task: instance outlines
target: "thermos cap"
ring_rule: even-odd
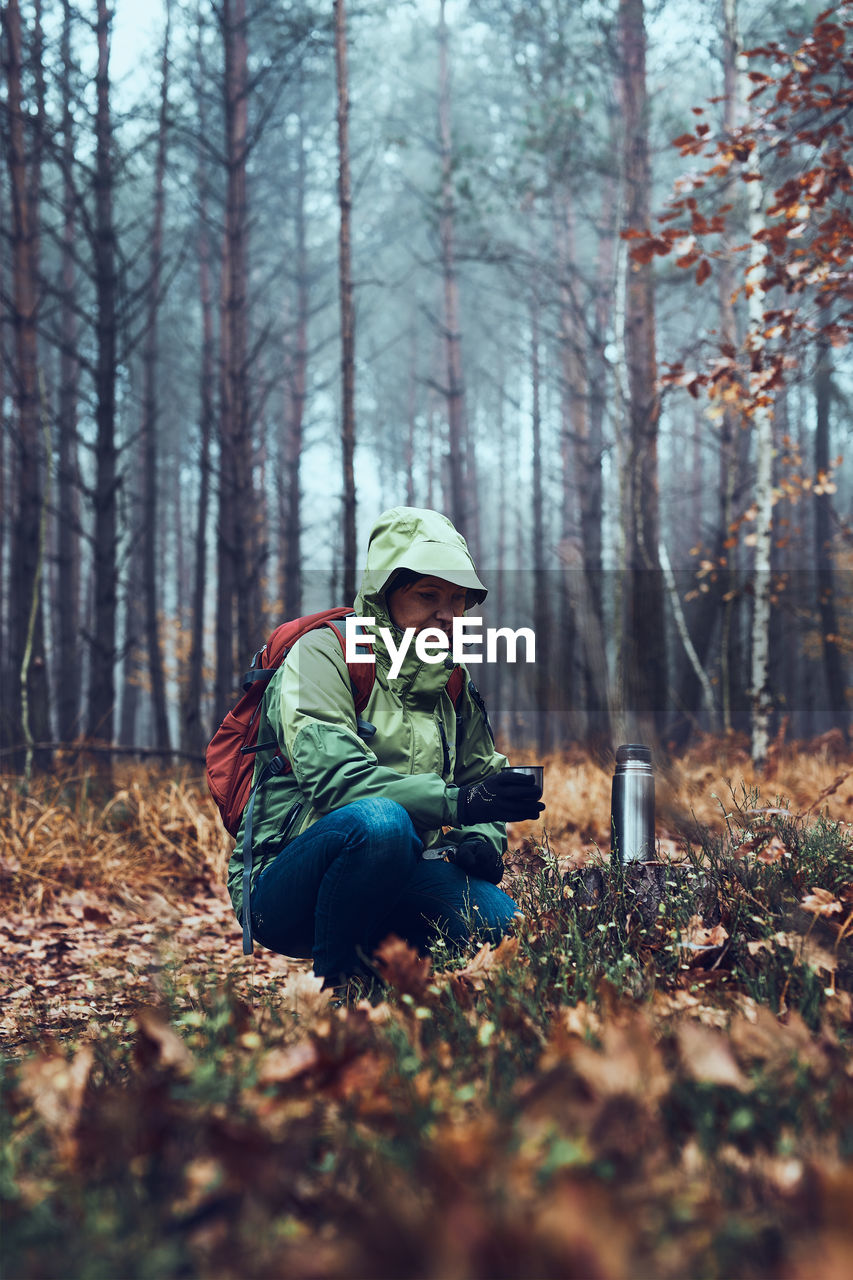
[[[640,744],[626,744],[618,747],[616,753],[616,764],[622,764],[630,762],[639,762],[651,764],[652,755],[650,747]]]

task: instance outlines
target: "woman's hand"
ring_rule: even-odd
[[[478,835],[470,835],[463,840],[453,850],[448,852],[447,860],[453,863],[469,876],[486,880],[497,885],[503,877],[504,865],[502,857],[490,842]]]
[[[458,799],[458,826],[468,826],[484,822],[536,820],[545,806],[541,801],[541,789],[530,775],[515,773],[505,769],[481,781],[460,787]]]

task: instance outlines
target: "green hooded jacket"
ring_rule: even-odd
[[[302,636],[271,679],[261,705],[258,742],[275,740],[293,771],[269,778],[257,792],[252,829],[253,863],[252,882],[283,847],[323,815],[363,798],[384,797],[396,801],[407,811],[425,846],[458,842],[471,831],[481,834],[502,854],[506,847],[505,823],[482,824],[462,830],[456,827],[458,787],[503,769],[508,760],[496,750],[485,714],[468,676],[456,709],[446,688],[451,672],[444,662],[428,664],[418,659],[412,642],[397,678],[390,680],[391,659],[378,635],[375,644],[375,681],[361,720],[376,730],[369,737],[360,737],[351,683],[339,637],[327,626]],[[403,633],[391,623],[385,596],[397,573],[404,568],[439,577],[468,589],[468,606],[482,602],[487,593],[476,573],[465,541],[446,517],[432,510],[398,507],[381,514],[370,536],[366,568],[354,607],[357,615],[376,618],[376,625],[391,628],[397,645]],[[242,909],[242,824],[228,870],[228,888],[238,918]],[[257,752],[255,779],[275,751]]]

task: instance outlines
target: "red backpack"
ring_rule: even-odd
[[[225,718],[209,744],[206,754],[206,770],[209,789],[220,811],[225,827],[232,836],[236,836],[244,810],[251,794],[255,752],[279,745],[275,742],[257,743],[259,708],[269,681],[298,639],[310,631],[326,625],[331,626],[345,651],[344,629],[337,624],[348,616],[354,616],[352,608],[338,607],[283,623],[273,631],[264,647],[256,654],[242,684],[244,694]],[[373,663],[355,662],[347,665],[354,696],[356,715],[360,717],[368,702],[375,678],[375,667]],[[462,691],[464,676],[462,668],[455,666],[446,687],[455,707]],[[277,749],[275,758],[282,762],[270,772],[290,771],[290,764]]]

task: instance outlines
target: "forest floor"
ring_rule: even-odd
[[[506,887],[524,907],[526,922],[497,948],[475,944],[461,957],[438,947],[430,962],[391,940],[377,959],[382,980],[335,998],[321,991],[307,964],[257,950],[246,960],[223,880],[231,843],[198,777],[123,768],[107,788],[94,776],[61,771],[24,789],[16,778],[0,778],[0,999],[4,1097],[0,1191],[4,1204],[3,1275],[113,1280],[117,1277],[483,1277],[832,1277],[853,1274],[853,944],[853,759],[832,736],[804,747],[779,745],[762,777],[755,777],[742,743],[705,740],[657,777],[660,874],[642,882],[607,868],[610,772],[580,753],[547,759],[545,823],[511,828]]]

